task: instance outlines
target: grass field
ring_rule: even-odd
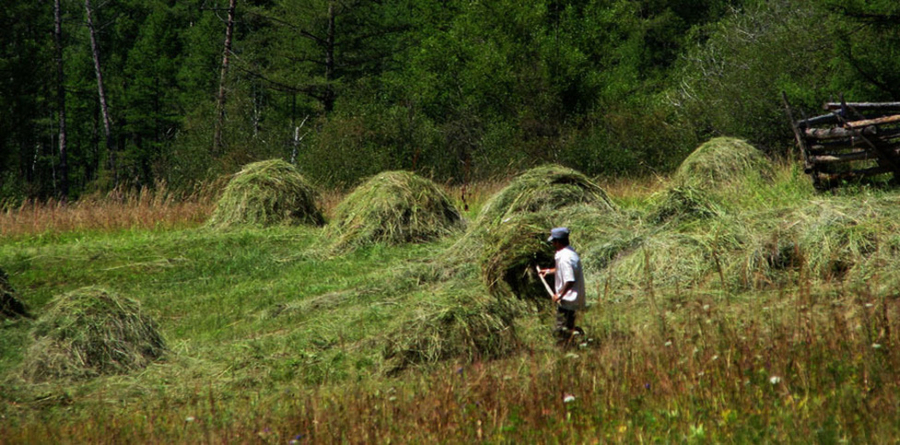
[[[625,226],[605,237],[575,231],[572,239],[586,263],[591,305],[579,320],[588,337],[560,348],[549,334],[553,313],[548,305],[516,303],[510,347],[496,357],[482,357],[483,347],[440,344],[453,332],[477,325],[481,309],[493,304],[474,262],[444,273],[440,257],[457,242],[457,236],[424,244],[366,246],[352,251],[335,251],[321,228],[305,226],[216,230],[201,227],[213,208],[208,194],[171,200],[148,193],[97,199],[79,205],[30,204],[0,213],[0,265],[33,313],[39,316],[55,296],[87,286],[100,286],[137,301],[158,324],[170,352],[145,369],[127,374],[33,383],[21,376],[34,320],[0,320],[0,443],[431,443],[551,443],[890,442],[900,433],[900,336],[900,211],[897,191],[854,187],[835,194],[817,194],[794,166],[781,165],[772,182],[723,187],[712,195],[717,211],[698,219],[687,213],[659,213],[671,189],[667,178],[599,183],[622,212]],[[467,188],[468,220],[475,220],[482,205],[504,184],[480,184]],[[413,339],[421,358],[399,367],[389,351]],[[326,216],[340,199],[326,194]],[[458,200],[462,191],[448,189],[448,195]]]

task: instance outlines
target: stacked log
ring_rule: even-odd
[[[820,189],[832,188],[844,182],[864,180],[891,175],[894,182],[900,180],[900,102],[878,103],[849,103],[843,102],[825,103],[824,107],[829,113],[797,121],[791,121],[804,164],[804,171],[812,177],[814,185]],[[785,99],[785,105],[791,117],[790,107]]]

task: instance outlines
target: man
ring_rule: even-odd
[[[543,277],[549,274],[555,274],[555,292],[551,299],[558,304],[557,311],[557,321],[555,332],[562,340],[568,339],[576,329],[575,324],[576,311],[585,307],[585,285],[580,257],[569,244],[569,228],[559,227],[551,230],[548,242],[552,243],[555,250],[555,268],[540,269],[539,274]]]

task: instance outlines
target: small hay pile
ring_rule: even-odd
[[[101,288],[89,287],[71,292],[55,299],[47,310],[37,321],[31,332],[35,342],[29,349],[23,364],[23,377],[30,381],[39,382],[65,377],[79,379],[111,374],[119,374],[143,368],[163,355],[167,348],[153,320],[142,312],[137,302],[118,297]]]
[[[677,222],[711,218],[722,215],[723,211],[717,200],[703,190],[690,186],[671,188],[653,197],[648,217],[649,222],[659,224],[671,221]]]
[[[742,221],[734,218],[716,218],[704,221],[701,225],[687,226],[682,230],[666,230],[646,232],[641,238],[633,240],[628,249],[611,262],[601,278],[604,288],[613,291],[621,291],[627,294],[645,294],[657,288],[672,288],[683,289],[704,287],[710,285],[717,287],[731,283],[727,259],[742,251],[749,235]]]
[[[282,224],[292,225],[299,224],[320,225],[324,224],[324,217],[316,203],[318,193],[294,166],[282,160],[276,159],[248,164],[229,181],[207,225],[209,227],[221,229],[240,226],[270,226]]]
[[[410,309],[410,318],[388,336],[386,345],[382,352],[385,362],[386,374],[394,374],[414,365],[431,363],[452,358],[463,359],[470,361],[485,360],[502,357],[516,350],[520,345],[514,329],[514,321],[522,310],[519,303],[514,300],[503,300],[468,294],[464,291],[457,289],[444,295],[446,299],[437,299],[435,304]]]
[[[725,137],[719,137],[710,140],[700,146],[683,161],[672,177],[676,185],[682,187],[692,187],[696,189],[708,191],[717,191],[720,187],[728,185],[738,185],[748,181],[767,181],[772,179],[774,175],[772,163],[757,149],[748,143],[740,139]]]
[[[535,213],[551,211],[578,204],[589,204],[601,209],[612,212],[616,211],[616,207],[610,200],[604,190],[578,171],[556,165],[546,165],[528,170],[517,177],[506,187],[487,202],[479,215],[476,226],[483,228],[497,225],[506,219],[521,213]]]
[[[358,187],[336,207],[334,217],[327,228],[327,236],[335,239],[338,246],[359,246],[381,243],[394,245],[413,242],[426,242],[452,233],[462,228],[464,224],[459,212],[441,188],[429,180],[406,171],[390,171],[376,175]]]
[[[0,268],[0,320],[7,319],[30,316],[26,306],[18,299],[14,290],[9,283],[7,274]]]

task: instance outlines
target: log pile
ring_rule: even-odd
[[[805,172],[810,175],[817,189],[829,189],[849,181],[859,181],[890,177],[893,182],[900,181],[900,102],[866,103],[831,102],[824,105],[827,114],[795,121],[786,98],[785,105],[800,150]]]

